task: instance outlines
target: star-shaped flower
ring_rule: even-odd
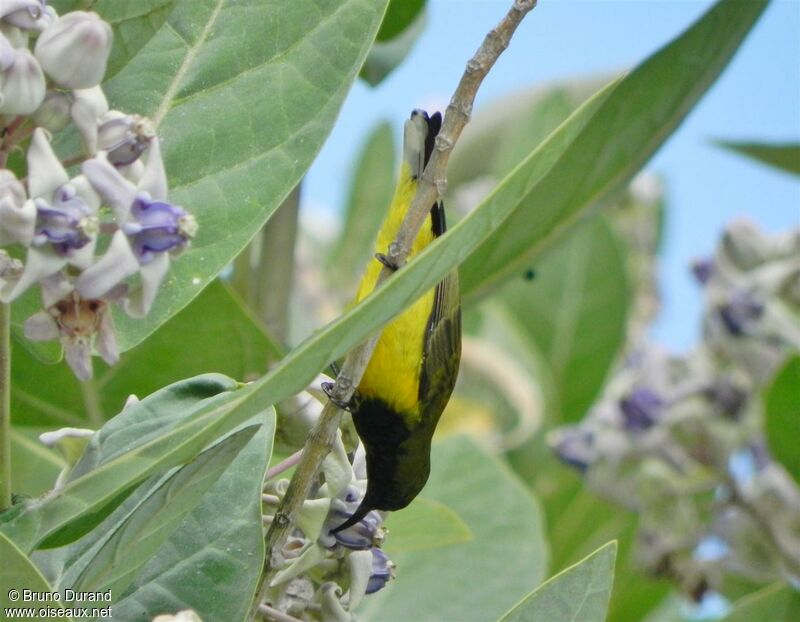
[[[18,280],[6,282],[0,290],[0,301],[8,303],[19,296],[33,284],[58,272],[68,264],[84,270],[93,261],[98,225],[97,210],[100,203],[99,198],[82,175],[71,179],[53,152],[44,130],[36,128],[27,154],[29,198],[16,213],[7,199],[0,199],[0,216],[5,221],[7,214],[16,218],[13,229],[4,223],[5,230],[12,232],[17,241],[28,247],[24,271]]]
[[[168,269],[170,256],[184,249],[196,233],[197,224],[193,216],[180,207],[167,202],[167,182],[158,140],[154,138],[150,144],[145,167],[138,186],[127,180],[109,160],[104,152],[83,164],[82,170],[92,185],[112,208],[119,226],[105,255],[81,274],[77,282],[77,289],[83,298],[99,298],[123,280],[137,273],[141,280],[140,285],[123,304],[127,314],[137,317],[147,315],[160,284]]]

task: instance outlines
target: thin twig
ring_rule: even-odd
[[[296,452],[273,467],[269,468],[265,476],[265,481],[268,481],[299,463],[302,455],[301,450]]]
[[[485,76],[508,45],[513,34],[527,13],[536,6],[537,0],[515,0],[508,13],[499,24],[488,33],[480,47],[468,63],[445,114],[442,128],[436,140],[436,148],[421,178],[412,204],[387,254],[392,265],[401,266],[406,262],[412,243],[428,215],[430,208],[444,192],[447,165],[453,148],[470,117],[476,93]],[[266,595],[273,572],[281,566],[283,560],[280,552],[296,522],[297,515],[312,486],[323,460],[332,448],[342,413],[333,402],[328,402],[308,438],[294,475],[266,536],[265,570],[262,574],[255,604],[257,610]],[[332,391],[332,396],[338,403],[347,403],[352,396],[366,368],[380,335],[379,332],[348,353]],[[384,266],[377,281],[377,289],[393,272]]]
[[[263,604],[258,607],[259,611],[276,622],[302,622],[301,620],[267,605]]]

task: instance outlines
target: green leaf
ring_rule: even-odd
[[[397,565],[398,579],[364,601],[357,615],[368,620],[434,620],[484,621],[497,618],[529,591],[530,587],[543,579],[547,563],[547,545],[542,536],[542,522],[537,502],[505,466],[482,451],[468,438],[454,437],[433,446],[431,477],[423,493],[426,498],[435,500],[454,510],[472,531],[473,540],[440,548],[393,554],[392,559]],[[385,546],[391,546],[390,533]]]
[[[767,4],[765,0],[743,3],[736,0],[723,0],[713,7],[684,34],[644,62],[608,91],[596,112],[580,133],[551,155],[546,143],[521,164],[488,201],[516,186],[514,201],[523,204],[487,237],[464,264],[462,271],[462,291],[469,296],[480,295],[503,279],[524,269],[541,249],[568,226],[628,181],[676,128],[725,67]],[[581,115],[574,115],[561,129],[572,126]]]
[[[619,507],[604,500],[588,489],[579,475],[556,460],[541,435],[532,442],[514,451],[509,457],[514,468],[536,493],[546,514],[548,531],[547,535],[552,553],[551,569],[559,571],[575,563],[612,538],[618,541],[616,580],[613,588],[608,616],[608,621],[623,622],[640,619],[668,592],[669,584],[649,579],[638,572],[635,545],[638,519],[634,513],[621,511]]]
[[[775,584],[762,589],[736,602],[733,611],[725,618],[723,622],[794,622],[800,618],[800,593],[790,586],[779,584]]]
[[[38,436],[44,429],[36,429],[13,426],[11,432],[12,490],[14,494],[32,497],[37,496],[53,488],[59,474],[65,465],[63,458],[40,442]]]
[[[390,556],[394,554],[441,547],[468,542],[474,538],[470,528],[456,512],[439,502],[423,497],[417,497],[412,504],[402,511],[391,513],[385,523],[390,535],[383,547]]]
[[[765,392],[766,419],[765,423],[767,442],[770,452],[786,469],[799,484],[800,482],[800,420],[800,355],[795,355],[787,360]]]
[[[91,8],[112,26],[114,37],[113,44],[104,79],[108,80],[121,70],[135,55],[157,32],[166,20],[175,5],[176,0],[139,0],[133,3],[114,0],[98,0]]]
[[[800,175],[800,143],[771,144],[755,142],[715,141],[715,145],[749,157],[759,162],[789,173]]]
[[[591,78],[587,80],[565,82],[543,88],[538,86],[526,89],[493,101],[477,109],[473,118],[466,127],[454,150],[448,169],[448,190],[453,191],[464,185],[487,176],[499,180],[507,175],[571,114],[594,93],[607,83],[608,79]]]
[[[332,269],[330,274],[343,282],[352,282],[363,269],[371,255],[377,234],[392,198],[395,181],[395,146],[391,124],[385,121],[376,126],[370,133],[362,150],[359,155],[351,185],[345,213],[345,221],[341,234],[328,262]]]
[[[605,622],[613,582],[616,542],[610,542],[580,562],[556,575],[543,584],[501,618],[501,622],[549,622],[556,621]]]
[[[95,366],[96,378],[94,382],[81,384],[66,365],[47,366],[40,363],[15,344],[12,357],[12,407],[17,425],[93,427],[110,415],[119,411],[130,394],[145,396],[179,380],[201,374],[211,369],[244,382],[265,372],[269,361],[275,361],[280,357],[279,350],[249,312],[224,284],[215,280],[188,306],[163,326],[142,345],[124,354],[117,365],[110,368],[96,359]]]
[[[535,265],[535,277],[529,281],[521,275],[507,283],[498,297],[524,337],[527,344],[542,356],[552,377],[559,404],[559,420],[565,422],[577,421],[582,418],[597,396],[625,340],[627,319],[631,298],[622,248],[604,218],[595,218],[581,228]]]
[[[114,615],[122,620],[149,619],[166,611],[177,611],[189,606],[198,611],[205,622],[228,622],[245,619],[263,566],[264,544],[261,516],[261,488],[272,448],[272,426],[262,426],[200,503],[138,574],[135,581],[114,605]]]
[[[426,3],[425,0],[390,0],[384,17],[377,35],[376,41],[383,42],[391,39],[399,35],[411,25],[423,11]]]
[[[145,321],[116,316],[122,351],[136,345],[194,298],[243,248],[294,187],[310,165],[332,127],[342,103],[376,34],[387,0],[297,0],[287,3],[259,2],[246,4],[213,0],[181,0],[165,24],[139,53],[105,87],[111,106],[148,115],[159,127],[171,189],[170,200],[191,210],[200,222],[199,234],[188,251],[172,264],[171,273]]]
[[[133,580],[137,572],[160,548],[228,467],[237,455],[258,430],[259,425],[251,425],[235,433],[203,452],[188,464],[171,472],[148,488],[144,495],[139,495],[134,509],[123,518],[109,521],[115,526],[98,542],[94,542],[89,551],[83,551],[82,572],[73,573],[79,553],[67,561],[68,572],[61,584],[78,591],[105,591],[110,589],[113,594],[121,594]]]
[[[408,55],[426,27],[427,21],[425,11],[419,13],[415,20],[399,35],[389,40],[383,41],[376,41],[373,45],[361,70],[360,77],[373,87],[385,79]]]
[[[233,381],[220,375],[209,374],[171,385],[128,408],[123,424],[114,418],[92,438],[83,456],[72,470],[64,489],[40,502],[26,505],[0,527],[20,545],[28,550],[40,545],[45,548],[62,545],[75,540],[94,527],[106,516],[147,477],[192,459],[210,442],[265,409],[264,404],[251,410],[239,409],[241,420],[222,430],[228,420],[223,417],[244,391]]]
[[[43,605],[55,609],[63,609],[62,605],[57,602],[34,603],[30,602],[22,602],[20,595],[24,589],[35,593],[44,594],[52,593],[52,589],[37,568],[16,544],[0,531],[0,558],[2,562],[0,566],[0,609],[4,614],[2,619],[6,619],[6,608],[13,607],[22,607],[36,611]],[[60,616],[36,616],[36,620],[44,620],[55,619]],[[15,591],[18,598],[10,598]]]

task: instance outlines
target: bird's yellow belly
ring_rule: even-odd
[[[423,352],[424,336],[433,302],[434,290],[430,290],[408,309],[386,326],[379,341],[358,389],[360,394],[365,397],[378,397],[404,417],[408,417],[413,421],[418,418],[419,390],[419,382]]]

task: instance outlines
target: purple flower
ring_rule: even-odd
[[[383,588],[389,580],[393,578],[394,565],[383,551],[374,546],[371,550],[373,558],[372,563],[372,573],[369,579],[365,594],[371,594],[376,592]]]
[[[329,548],[333,548],[337,543],[352,550],[366,550],[379,543],[383,540],[384,530],[382,526],[383,518],[379,512],[374,510],[369,512],[362,520],[344,530],[331,534],[331,530],[340,525],[352,516],[362,500],[363,494],[356,486],[350,485],[341,493],[339,497],[332,500],[330,510],[323,525],[321,543]]]
[[[761,318],[764,312],[764,305],[747,292],[736,291],[732,294],[727,303],[720,305],[717,310],[720,319],[727,330],[732,336],[739,337],[744,336],[752,332],[756,324]]]
[[[623,415],[625,426],[628,430],[641,431],[648,429],[656,422],[661,415],[664,403],[660,396],[647,387],[637,387],[626,397],[620,400],[619,405]]]
[[[29,197],[20,209],[14,207],[8,196],[0,200],[0,217],[9,222],[2,227],[18,242],[28,246],[24,270],[18,279],[5,282],[0,290],[0,301],[9,302],[19,296],[33,284],[56,274],[69,264],[83,270],[93,262],[98,223],[97,212],[100,200],[83,175],[70,179],[60,162],[53,152],[44,130],[36,128],[27,153]],[[84,298],[99,298],[99,295]]]
[[[182,249],[187,245],[196,226],[193,217],[182,208],[163,201],[152,201],[145,193],[137,196],[131,208],[131,214],[134,219],[124,224],[121,229],[127,234],[133,250],[140,264],[146,264],[152,261],[157,253],[174,252]]]
[[[573,426],[555,430],[548,438],[548,443],[561,461],[584,474],[595,458],[594,441],[594,434],[577,426]]]
[[[37,211],[35,234],[31,244],[38,246],[42,246],[49,243],[56,252],[62,255],[69,255],[72,251],[80,249],[89,244],[98,230],[97,218],[94,209],[81,197],[77,193],[75,187],[66,183],[54,192],[52,204],[40,198],[34,201]]]
[[[373,546],[377,540],[381,539],[380,532],[383,520],[378,511],[371,511],[359,522],[343,530],[333,534],[336,542],[352,550],[366,550]],[[336,511],[331,511],[325,526],[327,534],[332,529],[341,524],[350,517],[351,513]]]
[[[714,262],[710,259],[698,259],[693,262],[691,266],[691,271],[697,281],[701,285],[706,285],[713,274],[714,270]]]
[[[169,268],[169,256],[184,249],[197,232],[197,223],[193,216],[180,207],[168,203],[166,199],[167,190],[166,175],[161,157],[158,139],[154,138],[149,149],[144,170],[137,186],[123,176],[102,152],[95,158],[84,163],[82,169],[91,184],[112,208],[120,228],[114,235],[106,254],[78,278],[77,288],[83,298],[99,298],[123,280],[135,274],[140,273],[140,286],[123,304],[128,315],[140,317],[148,312],[153,302],[159,286]]]

